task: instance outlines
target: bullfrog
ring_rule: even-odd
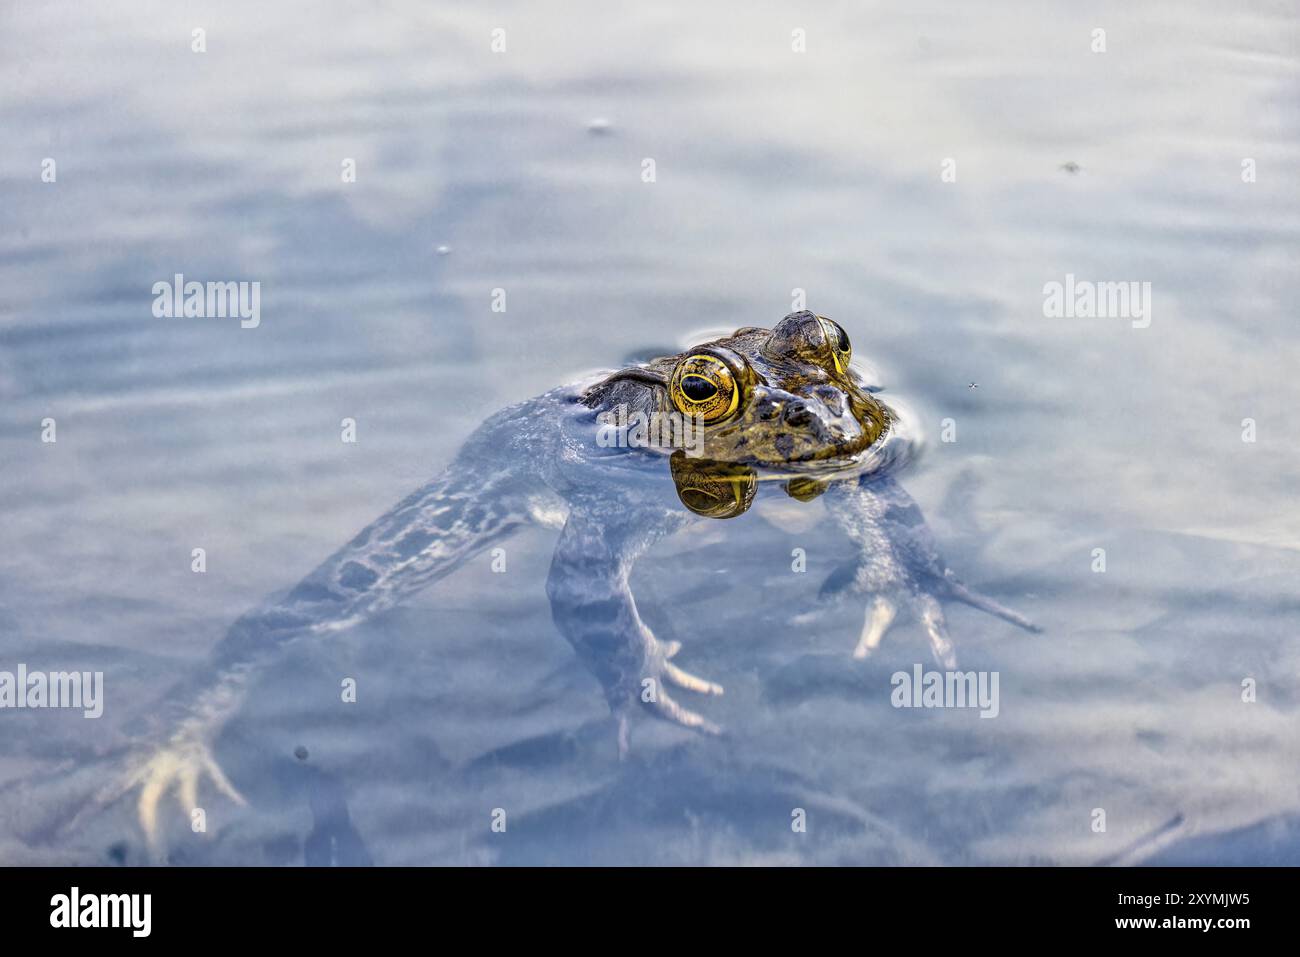
[[[695,522],[734,520],[748,510],[762,490],[804,503],[820,498],[853,544],[854,561],[828,579],[823,592],[862,600],[865,621],[850,654],[861,659],[874,653],[900,611],[919,619],[935,660],[942,668],[956,668],[956,653],[945,623],[944,602],[964,602],[1029,631],[1038,630],[1027,618],[968,588],[945,564],[918,506],[894,478],[916,445],[901,419],[855,366],[850,338],[838,322],[801,310],[768,328],[746,327],[686,350],[564,386],[494,414],[475,431],[446,470],[383,514],[290,590],[237,620],[200,676],[171,697],[177,709],[161,742],[134,761],[106,800],[134,793],[139,822],[151,845],[158,838],[160,802],[173,791],[187,817],[205,781],[237,803],[244,799],[213,758],[210,745],[260,669],[292,643],[340,632],[404,600],[530,524],[560,528],[545,588],[555,626],[602,687],[614,722],[620,755],[629,748],[629,717],[638,712],[706,734],[721,734],[721,727],[684,702],[684,695],[721,696],[724,687],[679,665],[680,643],[659,640],[642,619],[630,582],[633,566],[655,543]]]

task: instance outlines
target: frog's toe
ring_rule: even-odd
[[[939,603],[932,595],[922,595],[917,603],[918,615],[928,635],[933,656],[936,662],[945,670],[954,670],[958,666],[954,646],[947,631],[945,618]]]
[[[653,699],[645,704],[655,716],[691,729],[718,736],[723,732],[720,727],[697,713],[683,707],[661,690]]]
[[[678,688],[704,694],[721,695],[725,692],[721,685],[711,682],[689,673],[670,662],[665,662],[663,668],[663,678]]]
[[[893,622],[897,613],[897,606],[889,599],[884,596],[877,596],[867,611],[859,641],[853,652],[853,657],[860,660],[866,658],[878,647],[886,632]]]
[[[615,725],[617,749],[620,762],[628,757],[630,750],[630,724],[627,711],[621,709],[613,714],[613,718]]]
[[[236,804],[242,807],[247,805],[247,801],[229,780],[221,768],[210,754],[204,754],[204,769],[207,775],[219,791]]]
[[[678,688],[704,694],[721,695],[725,692],[722,686],[694,675],[671,663],[670,659],[677,655],[681,650],[682,646],[681,642],[675,640],[662,643],[655,642],[655,653],[652,653],[652,660],[657,661],[657,670],[664,681]]]
[[[158,805],[168,786],[167,779],[159,775],[150,775],[144,782],[140,792],[137,804],[137,813],[141,829],[151,851],[156,851],[160,847],[158,817]]]

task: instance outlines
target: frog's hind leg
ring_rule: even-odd
[[[172,691],[159,714],[161,729],[128,761],[120,793],[137,792],[137,816],[149,846],[160,853],[163,849],[161,808],[172,793],[184,809],[196,806],[201,785],[209,782],[235,804],[244,801],[213,758],[212,746],[218,732],[246,697],[258,672],[290,645],[304,639],[341,632],[388,609],[468,563],[478,554],[539,518],[547,489],[535,469],[548,435],[538,435],[533,422],[546,419],[549,406],[541,399],[514,406],[492,417],[472,435],[446,471],[392,507],[287,592],[237,620],[202,671]]]

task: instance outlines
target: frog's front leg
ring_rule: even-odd
[[[599,514],[576,505],[571,511],[556,548],[547,583],[554,623],[603,686],[611,711],[618,723],[620,754],[627,753],[628,715],[637,701],[656,717],[708,733],[721,733],[719,726],[676,702],[664,686],[710,695],[722,695],[723,687],[686,672],[671,660],[681,648],[678,642],[659,642],[639,615],[629,582],[634,561],[653,543],[679,526],[685,519],[648,511],[600,508]]]
[[[823,586],[822,594],[853,593],[871,596],[860,637],[853,654],[855,658],[866,658],[877,648],[902,607],[910,610],[926,631],[934,659],[942,668],[953,669],[957,666],[956,652],[948,632],[942,604],[945,600],[961,601],[1035,633],[1041,630],[1022,615],[968,589],[947,566],[916,502],[892,478],[869,475],[832,484],[826,495],[827,504],[859,551],[854,561],[831,575]]]

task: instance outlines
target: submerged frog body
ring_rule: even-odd
[[[641,619],[629,582],[632,564],[656,542],[692,522],[735,517],[748,509],[762,485],[804,502],[820,496],[856,547],[857,560],[823,588],[863,599],[866,619],[853,655],[871,655],[901,609],[921,621],[940,666],[956,666],[941,603],[962,601],[1030,630],[1037,630],[1026,618],[968,590],[945,565],[917,506],[890,475],[911,448],[895,413],[863,385],[851,365],[851,345],[841,326],[807,311],[788,315],[772,329],[753,328],[583,384],[557,389],[493,415],[471,436],[448,469],[375,521],[289,592],[237,621],[214,654],[214,666],[194,691],[185,691],[183,711],[165,744],[136,762],[111,798],[137,787],[140,823],[152,841],[157,833],[159,802],[174,789],[187,815],[205,778],[236,801],[240,796],[212,759],[208,742],[237,707],[256,669],[293,640],[347,628],[458,569],[476,554],[545,517],[565,516],[546,585],[555,625],[601,684],[617,724],[620,749],[627,749],[628,715],[640,707],[656,717],[711,734],[720,728],[677,700],[682,692],[721,695],[722,686],[689,673],[673,662],[680,646],[659,641]],[[608,441],[611,424],[638,418],[670,418],[699,441],[648,444]]]

